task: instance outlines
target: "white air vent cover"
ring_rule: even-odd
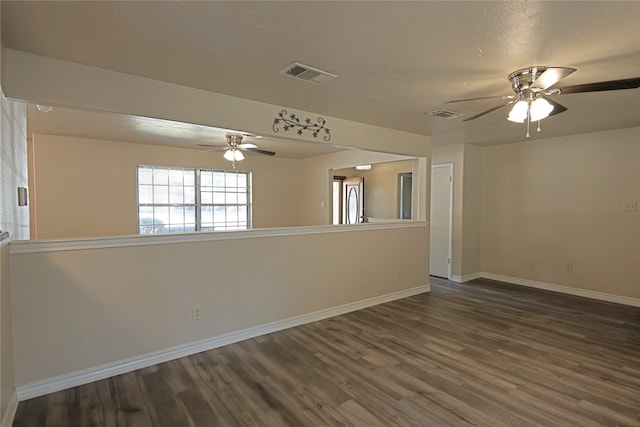
[[[443,109],[438,109],[426,114],[432,115],[431,116],[449,119],[460,117],[463,114]]]
[[[320,85],[336,78],[338,76],[309,66],[298,63],[294,63],[289,66],[280,72],[280,74],[313,84]]]

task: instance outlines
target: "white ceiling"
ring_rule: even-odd
[[[574,67],[579,69],[556,86],[579,84],[640,76],[640,2],[583,1],[561,2],[452,1],[300,2],[242,1],[114,2],[2,1],[2,38],[7,47],[66,60],[279,105],[432,136],[435,144],[465,142],[486,145],[524,140],[524,126],[506,121],[507,108],[463,124],[462,119],[496,105],[496,101],[477,101],[444,105],[445,100],[513,93],[506,76],[516,69],[537,65]],[[554,98],[569,110],[542,121],[542,133],[532,139],[635,126],[640,126],[640,89],[561,95]],[[277,74],[292,62],[300,62],[336,74],[340,77],[319,87]],[[460,119],[432,118],[424,113],[443,107],[464,114]],[[92,131],[83,122],[68,126],[71,130]],[[38,129],[47,134],[46,125]]]

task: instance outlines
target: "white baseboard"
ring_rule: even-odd
[[[31,383],[17,387],[17,399],[21,401],[111,377],[212,349],[244,340],[336,316],[387,302],[412,296],[430,291],[430,284],[420,286],[326,309],[321,310],[225,334],[200,341],[189,343],[95,367]]]
[[[482,278],[481,273],[473,273],[465,275],[462,276],[452,275],[450,280],[458,283],[462,283],[476,279]]]
[[[13,423],[18,405],[19,401],[16,392],[13,392],[9,400],[6,408],[1,420],[0,427],[11,427]]]
[[[483,278],[523,286],[552,291],[571,295],[583,297],[626,305],[640,307],[640,298],[628,297],[588,290],[548,283],[515,277],[483,272],[466,275],[461,277],[462,280],[454,280],[460,283],[479,278]]]

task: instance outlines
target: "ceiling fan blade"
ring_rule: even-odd
[[[195,144],[199,147],[206,148],[203,150],[198,150],[199,153],[201,153],[213,151],[222,151],[227,149],[229,147],[223,146],[225,147],[206,144]]]
[[[544,90],[558,83],[562,79],[576,71],[576,68],[562,67],[549,67],[532,83],[531,88]]]
[[[567,110],[567,108],[561,104],[553,100],[546,97],[544,99],[554,106],[553,110],[552,111],[549,115],[548,117],[558,114],[559,114]]]
[[[502,96],[498,96],[480,97],[464,99],[445,101],[444,104],[453,103],[471,101],[479,100],[498,99],[511,99],[515,98],[515,95],[506,95]]]
[[[245,150],[250,152],[267,155],[272,156],[274,156],[276,153],[272,151],[263,150],[258,148],[246,148]]]
[[[504,107],[505,107],[515,102],[515,99],[512,100],[504,104],[499,105],[470,117],[462,121],[465,122],[470,121],[478,118],[492,112]]]
[[[254,144],[250,143],[242,143],[244,144],[239,144],[238,147],[242,149],[247,149],[258,148],[258,146]]]
[[[640,77],[635,77],[633,78],[623,79],[574,85],[561,88],[558,88],[561,94],[579,93],[588,92],[606,91],[615,90],[632,89],[640,87]]]

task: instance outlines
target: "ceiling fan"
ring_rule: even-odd
[[[455,100],[444,102],[450,103],[492,99],[500,99],[506,102],[467,118],[463,122],[471,121],[504,107],[514,104],[509,114],[508,120],[520,123],[527,122],[527,130],[526,137],[530,137],[529,127],[531,121],[538,122],[537,132],[541,132],[540,121],[544,118],[564,112],[568,109],[548,96],[577,93],[640,88],[640,77],[581,84],[556,88],[555,85],[561,80],[576,71],[577,68],[561,67],[533,66],[512,72],[508,75],[508,79],[511,83],[515,95],[481,97]]]
[[[217,151],[225,151],[224,158],[232,162],[234,170],[235,168],[235,163],[244,159],[243,151],[272,156],[276,154],[275,152],[261,149],[256,145],[251,143],[242,143],[243,135],[234,133],[225,134],[227,142],[227,147],[214,146],[209,144],[196,144],[200,147],[204,147],[209,149],[200,151],[200,152]]]

